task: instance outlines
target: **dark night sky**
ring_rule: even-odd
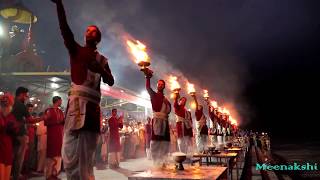
[[[250,128],[272,132],[275,136],[286,136],[302,132],[307,136],[318,135],[318,127],[314,125],[319,119],[318,111],[319,103],[319,82],[320,34],[319,1],[315,0],[204,0],[199,1],[193,0],[160,0],[156,1],[144,0],[69,0],[64,2],[70,25],[78,41],[81,42],[83,33],[88,24],[97,24],[103,32],[103,40],[99,48],[110,58],[110,63],[117,80],[117,84],[133,90],[143,90],[143,78],[133,63],[128,60],[128,56],[119,37],[127,33],[147,44],[150,49],[154,69],[160,69],[165,65],[171,65],[167,70],[163,70],[160,74],[171,72],[181,73],[187,78],[201,87],[206,87],[220,102],[231,103],[237,108],[243,126]],[[39,19],[34,30],[34,40],[38,45],[38,49],[45,51],[42,55],[48,65],[54,66],[58,69],[68,69],[67,53],[59,33],[58,24],[54,5],[48,0],[23,0],[28,7],[35,12]]]

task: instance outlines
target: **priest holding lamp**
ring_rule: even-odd
[[[212,144],[217,144],[221,143],[222,139],[220,128],[220,123],[218,109],[218,105],[216,101],[210,101],[208,97],[207,99],[208,111],[209,116],[213,124],[213,131],[211,132],[212,138],[211,140]],[[205,98],[206,100],[206,97]]]
[[[152,78],[153,72],[148,67],[150,63],[149,57],[145,50],[146,50],[146,46],[138,41],[135,43],[131,41],[126,41],[129,47],[131,52],[135,59],[137,64],[141,67],[140,69],[144,74],[146,78],[146,89],[150,96],[152,107],[153,113],[153,117],[151,121],[151,139],[150,146],[151,154],[154,165],[159,166],[165,166],[166,157],[169,151],[170,139],[170,132],[168,118],[171,111],[171,105],[167,98],[164,96],[165,82],[164,80],[159,80],[157,84],[157,92],[152,89],[151,86],[150,79]]]
[[[206,117],[203,112],[203,106],[199,104],[197,99],[195,90],[193,84],[189,84],[188,82],[188,92],[193,98],[195,102],[196,106],[195,114],[196,120],[196,143],[198,152],[202,152],[206,149],[208,138],[208,127],[206,121]]]
[[[174,109],[176,116],[176,126],[178,138],[177,140],[178,144],[179,151],[184,153],[186,154],[190,151],[190,147],[192,147],[192,135],[193,137],[192,128],[192,124],[191,113],[187,110],[185,106],[187,101],[186,97],[184,97],[180,98],[180,96],[179,91],[180,87],[174,85],[178,85],[176,78],[171,78],[171,90],[173,90],[175,94],[174,105]]]

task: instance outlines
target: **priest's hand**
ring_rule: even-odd
[[[145,69],[143,70],[145,71],[143,71],[145,75],[146,78],[151,78],[153,75],[153,71],[147,68]]]

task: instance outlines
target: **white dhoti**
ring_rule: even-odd
[[[192,137],[186,136],[181,137],[183,138],[178,138],[177,142],[178,144],[179,151],[184,153],[187,154],[191,153],[193,147],[192,146]]]
[[[196,137],[196,143],[198,152],[203,152],[207,147],[208,135],[201,134],[197,134]]]
[[[151,140],[150,145],[150,153],[154,164],[157,165],[162,165],[166,162],[167,158],[167,154],[169,153],[170,145],[170,141],[165,140],[166,136],[170,136],[171,135],[165,133],[169,131],[168,126],[168,115],[171,109],[167,99],[165,98],[164,98],[160,112],[153,112],[153,115],[152,128],[154,135],[162,137],[161,138],[161,140]]]
[[[203,128],[206,124],[206,118],[203,114],[199,121],[196,121],[196,128],[197,132],[196,137],[196,143],[198,152],[202,152],[206,149],[207,145],[208,135],[204,134],[201,134],[202,127]]]
[[[94,175],[93,171],[95,155],[99,134],[98,130],[100,127],[96,126],[99,121],[99,117],[95,116],[94,110],[89,108],[96,108],[100,104],[101,96],[100,89],[101,75],[88,69],[87,70],[87,77],[81,84],[71,83],[71,88],[69,93],[68,104],[65,121],[63,142],[62,149],[62,155],[64,166],[68,180],[89,180],[94,179]],[[96,55],[96,60],[103,68],[107,63],[107,59],[105,58],[97,52]],[[85,125],[87,120],[88,126],[91,121],[94,125],[87,130],[82,129]],[[93,107],[87,106],[89,103],[96,106]],[[98,111],[95,112],[100,113],[100,107]]]
[[[187,111],[185,112],[185,116],[184,118],[177,115],[176,116],[176,122],[182,122],[182,137],[178,137],[177,142],[179,150],[179,151],[184,153],[187,154],[191,152],[192,152],[193,146],[192,141],[192,137],[188,136],[185,135],[185,128],[189,129],[192,128],[191,114]]]
[[[37,161],[38,159],[37,167],[37,171],[40,172],[44,171],[45,164],[46,158],[47,139],[46,130],[46,126],[44,126],[44,121],[40,121],[42,122],[39,122],[39,126],[37,127],[36,132],[38,140],[37,147]]]
[[[146,151],[147,159],[150,160],[152,159],[151,155],[151,151],[150,148],[146,148]]]
[[[95,152],[97,144],[99,134],[94,132],[86,131],[68,131],[70,132],[65,132],[63,141],[62,154],[64,166],[68,180],[90,180],[94,179],[94,175],[93,171],[94,163]]]
[[[217,139],[216,149],[222,150],[224,148],[223,137],[224,136],[219,135],[218,134]]]
[[[212,135],[210,136],[211,140],[211,145],[212,145],[216,146],[217,142],[217,135]]]

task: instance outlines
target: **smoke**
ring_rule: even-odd
[[[173,6],[180,7],[180,3],[172,2],[172,6],[165,8],[161,6],[161,2],[152,2],[140,0],[128,0],[120,1],[98,0],[83,1],[75,0],[69,0],[64,3],[69,24],[78,42],[83,42],[83,35],[88,25],[94,24],[98,26],[102,33],[102,40],[99,46],[99,51],[109,59],[109,63],[117,85],[139,92],[144,89],[144,77],[140,71],[138,66],[131,60],[126,48],[125,39],[137,39],[147,45],[148,51],[151,58],[151,67],[154,71],[154,76],[153,81],[160,79],[166,79],[170,75],[178,76],[181,87],[185,88],[187,82],[194,83],[200,100],[203,89],[208,89],[210,96],[218,101],[219,105],[224,106],[231,110],[234,118],[244,122],[241,114],[248,114],[249,111],[245,102],[241,99],[242,93],[247,78],[247,73],[246,64],[243,64],[232,49],[230,43],[231,37],[228,36],[222,26],[215,26],[211,29],[201,29],[202,25],[200,19],[194,21],[199,21],[198,27],[190,27],[190,21],[195,20],[192,17],[193,5],[189,6],[190,10],[179,11],[179,9],[174,9]],[[40,2],[33,0],[35,5],[36,3],[44,9],[38,12],[47,11],[51,12],[53,17],[56,17],[55,8],[50,2]],[[59,52],[51,56],[52,59],[66,59],[69,57],[63,47],[49,47],[54,51]],[[43,21],[47,21],[54,25],[56,32],[58,24],[42,18],[40,13],[38,18]],[[207,36],[216,34],[213,42]],[[61,39],[57,43],[62,45]],[[58,39],[56,37],[49,40]],[[183,95],[187,96],[185,91]]]

